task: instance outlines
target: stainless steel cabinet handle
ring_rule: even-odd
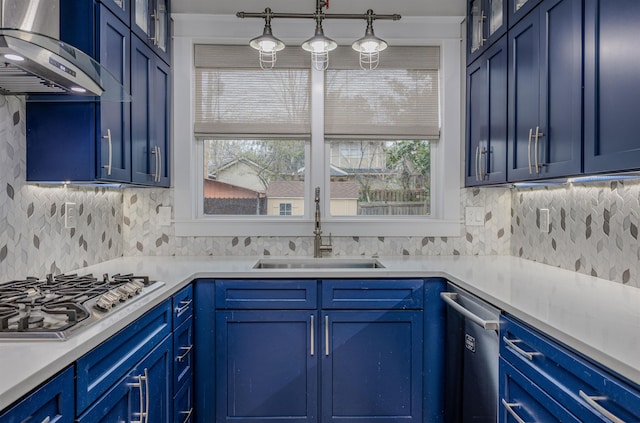
[[[192,407],[187,411],[181,411],[180,414],[184,414],[186,415],[183,421],[183,423],[187,423],[189,420],[193,412],[193,407]]]
[[[50,423],[51,420],[50,416],[46,416],[48,417],[45,417],[45,419],[43,419],[41,423]]]
[[[529,174],[530,174],[534,173],[532,171],[531,152],[531,146],[532,140],[533,130],[531,127],[529,131],[528,144],[528,160]]]
[[[145,403],[145,410],[143,415],[144,417],[144,423],[148,423],[149,413],[149,386],[148,369],[146,368],[145,367],[144,372],[145,392],[146,396]]]
[[[310,355],[314,357],[315,351],[315,344],[314,340],[315,336],[315,319],[313,313],[310,317]]]
[[[579,396],[585,400],[587,404],[598,412],[606,417],[610,420],[615,423],[624,423],[624,421],[606,409],[596,401],[602,401],[610,399],[605,396],[590,396],[581,390],[579,390]]]
[[[143,385],[147,380],[147,369],[145,369],[144,375],[140,375],[136,376],[137,382],[133,383],[129,383],[128,386],[134,388],[138,388],[139,390],[140,412],[133,414],[140,417],[140,419],[135,421],[132,420],[130,423],[145,423],[145,421],[148,413],[144,410],[148,410],[148,384],[146,389],[147,397],[146,409],[145,406],[143,389]]]
[[[187,300],[180,301],[181,306],[180,307],[176,307],[175,310],[176,315],[179,315],[187,309],[188,309],[190,305],[191,305],[193,300],[191,299]]]
[[[519,354],[530,360],[533,360],[533,357],[537,355],[542,355],[542,353],[538,352],[528,352],[522,349],[515,344],[524,341],[517,339],[513,340],[509,339],[505,336],[503,336],[503,341],[514,350]]]
[[[161,149],[158,145],[157,149],[158,153],[157,155],[158,159],[157,174],[157,178],[156,182],[160,182],[162,174],[162,154]]]
[[[526,423],[515,411],[512,407],[518,407],[522,405],[518,403],[507,403],[505,399],[502,399],[502,403],[505,408],[510,415],[519,423]]]
[[[484,36],[484,29],[482,23],[483,23],[487,20],[487,16],[482,9],[480,13],[479,38],[479,43],[480,47],[484,46],[484,45],[487,40]]]
[[[457,311],[465,317],[481,327],[486,330],[499,330],[499,320],[485,320],[474,314],[465,308],[455,301],[458,295],[457,293],[445,292],[441,292],[440,296],[446,303]]]
[[[107,175],[111,176],[112,168],[112,159],[113,155],[112,138],[110,129],[107,129],[107,135],[102,137],[102,138],[107,140],[108,142],[108,164],[102,166],[107,169]]]
[[[329,316],[325,316],[325,355],[328,356],[330,347],[329,344]]]
[[[483,181],[486,175],[487,168],[486,161],[487,150],[484,146],[482,150],[480,153],[480,177]]]
[[[534,149],[535,165],[535,169],[536,173],[539,173],[540,168],[543,167],[543,164],[539,163],[539,138],[545,135],[543,133],[539,131],[539,127],[537,126],[536,128]]]
[[[190,345],[186,347],[180,347],[179,349],[183,351],[184,351],[184,353],[176,357],[176,359],[178,362],[182,362],[189,354],[191,351],[193,347],[193,345]]]
[[[476,181],[478,181],[480,180],[479,173],[479,146],[480,145],[476,146],[475,157],[475,173]]]

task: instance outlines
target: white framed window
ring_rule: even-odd
[[[439,88],[437,99],[438,117],[436,130],[428,136],[409,136],[378,132],[347,136],[341,131],[329,132],[325,126],[327,73],[310,70],[308,57],[304,56],[304,69],[309,72],[310,119],[308,132],[299,128],[292,134],[285,134],[283,125],[267,130],[265,125],[244,125],[247,133],[211,131],[203,127],[196,105],[200,89],[195,62],[202,56],[196,52],[203,37],[178,37],[174,38],[174,134],[175,168],[190,171],[173,173],[175,186],[175,228],[177,236],[216,235],[312,236],[315,205],[312,194],[316,186],[321,188],[322,222],[324,232],[340,236],[459,236],[461,227],[459,196],[460,192],[461,100],[461,60],[459,39],[447,38],[429,42],[439,48],[440,67],[437,73]],[[281,197],[277,206],[259,208],[256,194],[256,207],[251,209],[251,214],[204,214],[203,199],[207,144],[224,140],[238,140],[253,142],[263,140],[274,142],[278,140],[296,140],[304,144],[305,164],[289,182],[296,182],[296,198]],[[377,192],[377,201],[387,201],[385,213],[375,204],[369,204],[369,210],[379,210],[371,214],[365,214],[364,207],[353,209],[352,193],[339,184],[345,182],[339,176],[345,169],[331,163],[332,145],[337,145],[342,157],[353,160],[362,154],[362,143],[377,145],[403,143],[419,143],[428,149],[431,160],[427,175],[410,175],[402,181],[397,180],[390,185],[412,184],[421,178],[428,181],[418,188],[421,192],[403,199],[390,192]],[[401,212],[388,213],[390,203],[416,203],[424,200],[425,193],[429,197],[428,204],[423,204],[421,213]],[[249,66],[258,67],[254,52],[246,46],[246,53],[238,54]],[[278,67],[292,63],[279,54],[296,49],[288,48],[278,54]],[[259,114],[267,108],[254,103],[253,109]],[[290,215],[284,204],[291,204]]]

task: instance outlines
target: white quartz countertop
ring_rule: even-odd
[[[252,269],[259,257],[124,257],[78,270],[77,273],[134,273],[165,282],[164,286],[142,297],[127,307],[110,312],[109,316],[65,341],[18,341],[0,340],[0,410],[5,408],[66,367],[196,278],[338,278],[442,277],[473,293],[499,308],[523,320],[640,386],[640,289],[510,256],[430,256],[426,257],[382,257],[378,259],[386,268],[378,269]]]

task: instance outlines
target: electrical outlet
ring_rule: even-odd
[[[170,206],[162,206],[158,208],[158,221],[160,226],[170,226],[171,224],[171,210],[172,210]]]
[[[541,209],[540,210],[540,215],[539,219],[540,225],[540,232],[545,233],[549,233],[550,229],[550,222],[549,209],[545,208]]]
[[[76,203],[72,202],[65,202],[65,228],[75,228],[77,224],[77,212]]]
[[[484,221],[485,213],[483,207],[465,207],[465,224],[468,226],[484,226]]]

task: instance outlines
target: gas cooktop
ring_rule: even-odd
[[[90,274],[83,275],[73,274],[48,275],[43,279],[32,277],[0,284],[0,339],[34,339],[63,340],[96,322],[113,310],[128,306],[144,295],[164,285],[163,282],[152,281],[146,276],[138,276],[131,274],[104,274],[100,279]]]

